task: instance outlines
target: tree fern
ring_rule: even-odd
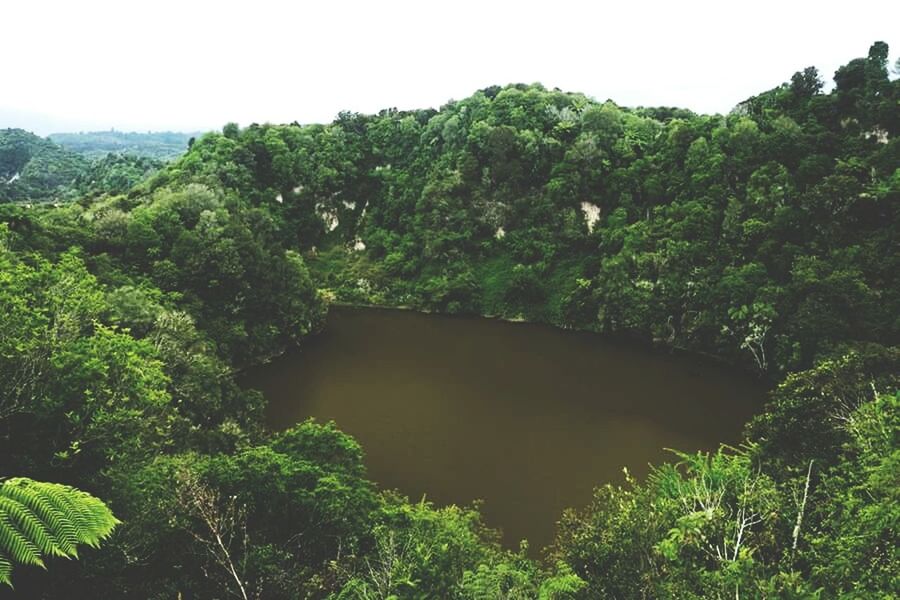
[[[95,547],[108,536],[119,522],[102,501],[84,492],[62,484],[40,482],[25,478],[13,478],[0,482],[0,583],[11,584],[11,575],[14,564],[36,565],[44,568],[44,556],[77,558],[77,547],[82,544]]]

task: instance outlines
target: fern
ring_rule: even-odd
[[[13,478],[0,482],[0,584],[10,584],[13,566],[17,564],[44,567],[44,556],[77,558],[77,547],[82,544],[97,548],[102,540],[108,537],[119,522],[102,501],[84,492],[62,484],[40,482],[25,478]]]

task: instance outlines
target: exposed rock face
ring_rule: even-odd
[[[586,202],[581,202],[581,209],[586,220],[589,232],[593,232],[594,228],[600,217],[600,208],[592,203]]]
[[[317,204],[315,208],[317,214],[323,221],[328,232],[334,231],[339,226],[339,219],[336,211],[328,209],[322,204]]]

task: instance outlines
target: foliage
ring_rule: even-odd
[[[890,232],[898,223],[896,81],[889,81],[879,42],[868,58],[855,60],[836,73],[836,89],[827,95],[814,67],[795,74],[791,82],[743,102],[729,115],[706,116],[663,109],[632,110],[535,85],[490,88],[435,111],[384,111],[376,115],[343,114],[330,125],[257,125],[204,135],[181,159],[146,183],[150,190],[201,181],[230,190],[272,215],[289,246],[309,252],[308,261],[339,301],[411,306],[431,310],[523,317],[569,327],[620,332],[677,347],[708,352],[775,378],[807,367],[848,339],[891,343],[900,333],[895,316],[900,303],[889,282],[898,256]]]
[[[87,167],[88,162],[83,158],[58,146],[52,142],[20,129],[2,129],[0,133],[0,203],[21,200],[35,201],[64,198],[69,187],[83,170]]]
[[[564,516],[554,554],[588,582],[588,597],[653,597],[698,598],[734,596],[771,597],[878,597],[897,588],[897,518],[896,499],[898,415],[897,394],[895,387],[848,409],[834,425],[844,442],[800,454],[782,455],[780,446],[768,438],[736,451],[724,448],[711,455],[678,453],[681,463],[657,467],[643,485],[629,478],[627,487],[607,486],[597,490],[593,503],[581,512],[570,511]],[[803,440],[805,423],[790,420],[778,425],[785,440]],[[822,376],[818,369],[798,376],[808,383]],[[826,383],[814,390],[820,394],[828,389]],[[778,402],[786,402],[784,387]],[[872,375],[864,367],[859,376]],[[844,364],[857,359],[851,353]]]
[[[163,162],[155,159],[131,154],[111,154],[95,159],[90,166],[78,175],[72,184],[82,196],[90,194],[124,194],[141,181],[154,174],[163,166]]]
[[[69,133],[55,133],[48,136],[50,140],[71,151],[78,153],[91,160],[105,159],[109,154],[120,155],[128,155],[162,161],[175,159],[187,150],[192,139],[200,136],[200,132],[183,133],[179,132],[126,132],[111,130],[107,131]]]
[[[65,485],[35,481],[27,478],[12,478],[0,482],[0,583],[12,585],[11,576],[15,564],[45,567],[44,556],[78,558],[78,545],[99,547],[99,543],[110,535],[119,522],[101,501],[86,493]]]

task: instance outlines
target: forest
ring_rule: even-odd
[[[329,125],[228,125],[199,137],[175,160],[110,154],[94,162],[22,130],[0,130],[0,430],[0,496],[0,597],[65,598],[593,599],[598,598],[893,598],[900,595],[900,346],[900,86],[884,42],[837,69],[830,88],[812,66],[720,115],[701,115],[679,107],[631,108],[533,84],[486,88],[436,109],[340,115]],[[317,335],[335,303],[404,307],[426,311],[519,319],[634,339],[649,346],[705,354],[756,374],[772,386],[766,406],[745,428],[743,444],[707,453],[675,453],[646,478],[598,483],[591,503],[559,514],[556,539],[538,558],[504,547],[473,506],[440,506],[377,487],[366,475],[363,447],[333,424],[309,420],[279,433],[266,430],[262,394],[238,386],[235,375]]]
[[[130,155],[166,161],[177,158],[187,150],[192,138],[202,136],[201,132],[188,133],[174,132],[125,132],[114,130],[72,133],[55,133],[48,136],[50,140],[66,149],[80,154],[89,159],[102,159],[109,153]]]
[[[162,168],[164,160],[155,157],[158,152],[141,145],[143,134],[127,134],[138,138],[136,143],[123,152],[114,144],[99,150],[76,151],[55,143],[53,139],[40,137],[20,129],[0,129],[0,203],[13,202],[28,204],[36,202],[62,202],[75,200],[90,195],[125,193],[136,184]],[[187,142],[178,153],[163,157],[172,158],[187,150]],[[79,137],[80,134],[65,134],[71,137]]]

